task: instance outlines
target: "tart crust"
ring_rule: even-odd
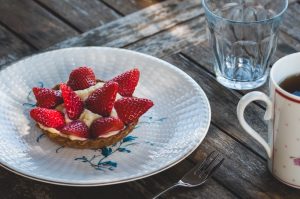
[[[131,133],[134,128],[138,122],[138,120],[130,124],[125,126],[125,128],[116,134],[105,138],[102,137],[94,139],[80,140],[71,140],[70,138],[61,136],[61,135],[54,133],[48,131],[40,128],[38,124],[36,125],[49,139],[58,144],[64,146],[81,149],[97,149],[112,145],[123,139],[125,137],[130,133]],[[58,84],[52,88],[55,90],[59,90],[59,84]],[[97,84],[99,82],[103,82],[105,81],[99,80],[97,80]]]
[[[105,138],[101,138],[82,140],[71,140],[70,138],[61,136],[61,135],[54,133],[48,131],[40,128],[38,124],[37,126],[43,131],[44,134],[54,142],[60,145],[74,148],[83,149],[97,149],[112,145],[123,139],[125,137],[133,130],[136,125],[138,121],[136,121],[126,126],[126,128],[122,130],[118,133],[109,137]]]

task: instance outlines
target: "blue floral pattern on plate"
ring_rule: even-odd
[[[117,162],[111,160],[107,160],[108,157],[117,152],[126,153],[131,153],[131,151],[128,147],[139,144],[136,142],[134,142],[137,137],[133,136],[128,136],[116,144],[113,145],[108,147],[105,147],[101,149],[95,150],[95,152],[98,152],[98,155],[93,155],[92,157],[88,157],[84,156],[75,158],[75,160],[79,160],[83,162],[87,163],[92,167],[97,170],[101,170],[102,171],[107,169],[109,170],[113,170],[118,166]]]

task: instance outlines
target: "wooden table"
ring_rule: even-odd
[[[199,0],[170,0],[164,1],[152,0],[10,0],[0,0],[0,63],[2,67],[21,58],[46,50],[77,46],[106,46],[130,49],[155,56],[170,62],[191,76],[205,91],[210,101],[212,110],[212,122],[206,138],[196,151],[183,161],[168,170],[144,179],[118,185],[101,187],[81,188],[66,187],[47,184],[34,181],[16,175],[0,167],[0,198],[48,198],[70,198],[74,199],[87,198],[149,198],[178,180],[186,172],[213,150],[217,150],[227,158],[224,164],[204,186],[191,189],[177,189],[164,196],[164,198],[260,198],[300,198],[300,190],[291,188],[275,180],[266,168],[266,155],[263,149],[243,131],[237,120],[236,113],[236,107],[239,100],[246,92],[227,89],[216,82],[212,67],[211,53],[208,47],[204,17],[204,12]],[[284,22],[281,27],[278,48],[273,61],[285,55],[300,50],[300,1],[290,0],[290,5]],[[254,103],[247,110],[247,118],[266,139],[266,126],[263,120],[265,105],[260,103]],[[267,93],[267,85],[259,89]]]

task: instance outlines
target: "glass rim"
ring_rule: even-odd
[[[222,17],[221,16],[214,13],[208,8],[208,4],[205,2],[208,0],[202,0],[202,4],[205,10],[209,12],[212,15],[217,18],[231,23],[244,24],[249,24],[264,23],[275,20],[277,18],[284,14],[288,7],[288,0],[284,0],[285,2],[285,4],[281,11],[279,12],[274,16],[273,17],[262,20],[254,21],[245,22],[241,21],[237,21],[229,19]]]

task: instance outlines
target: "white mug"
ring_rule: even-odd
[[[270,93],[269,97],[263,93],[256,91],[249,93],[242,97],[237,107],[237,115],[240,123],[244,130],[262,145],[266,151],[268,156],[268,167],[275,178],[288,185],[300,189],[300,97],[292,94],[282,89],[279,85],[282,81],[289,77],[300,73],[300,53],[294,53],[278,60],[273,66],[270,72],[269,89]],[[248,104],[257,100],[263,101],[267,104],[267,108],[264,119],[269,121],[268,124],[268,141],[266,141],[252,128],[249,125],[244,118],[244,110]]]

